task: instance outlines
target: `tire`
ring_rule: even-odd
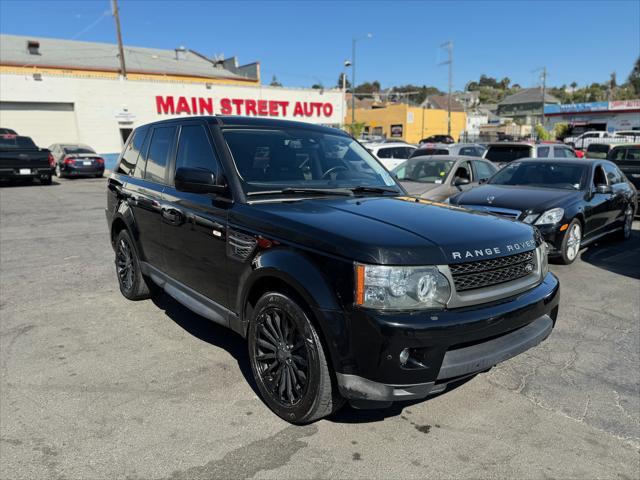
[[[55,170],[55,174],[58,178],[62,178],[63,177],[63,173],[61,169],[59,164],[56,164]]]
[[[51,185],[52,183],[52,174],[48,174],[44,176],[41,176],[40,179],[40,183],[43,185]]]
[[[153,291],[149,284],[150,280],[147,280],[142,274],[139,259],[129,232],[125,228],[118,233],[115,244],[116,246],[115,263],[118,282],[122,295],[130,300],[141,300],[149,298]]]
[[[578,256],[582,238],[582,226],[579,220],[573,218],[566,231],[561,246],[560,264],[568,265],[573,263]]]
[[[630,203],[625,211],[625,215],[623,227],[617,234],[617,239],[621,241],[625,241],[631,239],[632,233],[632,227],[633,221],[635,214],[634,209],[632,204]]]
[[[257,301],[250,321],[248,335],[249,358],[253,374],[263,400],[272,411],[285,420],[294,424],[305,424],[313,422],[330,414],[342,406],[344,402],[333,382],[321,340],[303,308],[287,295],[275,292],[267,292]]]

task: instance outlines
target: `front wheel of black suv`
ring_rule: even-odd
[[[252,371],[262,397],[269,408],[286,421],[296,424],[310,423],[328,415],[339,408],[344,402],[333,383],[323,346],[315,329],[304,310],[290,297],[281,293],[267,292],[257,301],[249,325],[248,338],[249,354]]]
[[[131,300],[140,300],[150,298],[153,287],[149,285],[150,280],[148,280],[144,277],[140,268],[140,263],[131,238],[127,230],[123,229],[117,235],[115,247],[116,254],[115,259],[116,272],[121,293],[127,298]]]

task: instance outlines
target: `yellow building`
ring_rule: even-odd
[[[363,108],[355,108],[355,123],[365,122],[365,133],[372,135],[382,135],[388,138],[397,138],[412,143],[417,143],[422,139],[435,134],[447,134],[448,127],[447,110],[429,109],[403,104],[389,104],[381,107]],[[466,112],[451,112],[451,135],[457,140],[466,127]],[[346,125],[352,122],[351,109],[347,109],[345,120]]]

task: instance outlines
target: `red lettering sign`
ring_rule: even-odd
[[[221,98],[220,103],[220,113],[224,115],[234,115],[286,117],[290,101],[273,100],[230,98]],[[211,97],[155,96],[157,114],[178,115],[182,114],[191,115],[214,115],[214,101]],[[312,102],[298,102],[294,104],[292,116],[297,117],[331,117],[334,110],[332,103]]]

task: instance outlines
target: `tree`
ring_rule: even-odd
[[[282,87],[282,84],[279,82],[278,81],[275,75],[274,76],[273,74],[272,79],[269,85],[275,87]]]
[[[631,72],[628,77],[627,82],[632,89],[635,95],[640,95],[640,57],[638,57]]]
[[[577,82],[573,81],[570,85],[571,89],[575,91],[578,85]]]
[[[342,89],[343,87],[343,76],[345,81],[345,86],[348,91],[351,87],[351,84],[347,78],[345,73],[341,73],[338,78],[338,79],[336,87]]]
[[[316,83],[311,86],[312,89],[318,89],[323,90],[324,88],[322,84],[323,83]]]
[[[348,131],[351,135],[354,138],[358,139],[361,135],[364,130],[366,123],[362,122],[356,122],[354,123],[346,124],[345,126]]]
[[[508,89],[511,82],[511,81],[508,77],[504,77],[500,82],[500,86],[503,90],[507,90]]]

